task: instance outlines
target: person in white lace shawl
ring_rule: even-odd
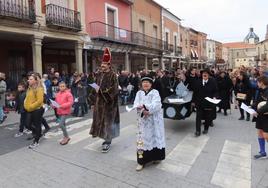
[[[136,169],[138,171],[142,170],[145,165],[146,164],[151,162],[155,163],[159,163],[160,161],[165,159],[165,138],[164,123],[162,107],[161,100],[160,96],[157,90],[152,89],[153,79],[149,77],[144,77],[141,79],[142,87],[135,97],[134,106],[137,107],[138,119],[138,123],[137,146],[137,159],[138,165]]]

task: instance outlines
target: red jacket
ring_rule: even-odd
[[[71,90],[66,90],[62,92],[60,90],[56,95],[55,100],[60,106],[60,108],[55,109],[57,110],[57,114],[60,115],[67,115],[71,114],[71,108],[73,104],[74,100],[73,101],[73,97],[70,91]]]

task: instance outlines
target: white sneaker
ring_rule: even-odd
[[[37,142],[33,142],[32,144],[28,146],[29,149],[33,149],[39,146],[39,143]]]
[[[26,129],[22,132],[26,134],[31,134],[33,132],[27,129]]]
[[[137,168],[136,166],[136,171],[141,171],[143,169],[143,165],[138,164]]]
[[[21,136],[23,136],[23,132],[19,132],[15,134],[14,137],[17,138]]]

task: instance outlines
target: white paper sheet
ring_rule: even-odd
[[[130,112],[138,107],[135,106],[131,107],[127,106],[126,107],[127,112]]]
[[[221,100],[219,99],[213,99],[209,97],[204,98],[211,103],[215,104],[219,104]]]
[[[88,85],[90,86],[96,90],[98,90],[100,87],[95,83],[90,84]]]
[[[49,99],[51,103],[55,108],[59,108],[60,106],[57,102],[51,99]]]
[[[186,102],[181,98],[177,98],[179,99],[169,99],[167,100],[171,103],[181,103]]]
[[[242,103],[241,105],[241,109],[245,110],[247,112],[252,115],[256,113],[256,111],[249,106],[245,105],[247,104]]]

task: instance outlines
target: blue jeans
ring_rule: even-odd
[[[3,106],[0,106],[0,121],[3,121],[4,115]]]

